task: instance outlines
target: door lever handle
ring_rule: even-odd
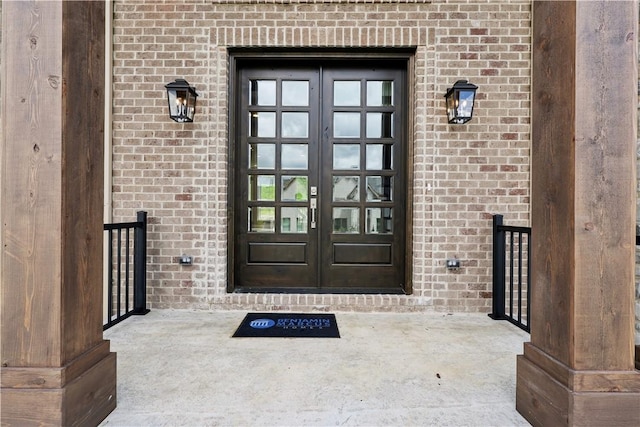
[[[317,206],[317,198],[313,197],[310,200],[311,219],[311,223],[310,225],[311,229],[315,229],[317,224],[316,220]]]

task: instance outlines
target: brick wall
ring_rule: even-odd
[[[491,214],[503,213],[508,224],[529,225],[529,182],[530,2],[526,0],[504,2],[482,1],[306,1],[123,1],[114,2],[113,93],[113,220],[130,220],[138,209],[149,212],[149,300],[151,308],[186,308],[299,309],[489,311],[491,303]],[[416,47],[411,91],[413,188],[413,296],[360,295],[227,294],[228,112],[228,48],[241,46],[288,47]],[[445,122],[443,93],[460,77],[480,86],[473,122],[452,128]],[[168,120],[164,85],[178,77],[187,79],[200,93],[195,123],[184,125]],[[457,273],[445,270],[444,260],[456,256],[463,266]],[[183,253],[195,256],[193,267],[180,266],[176,260]]]

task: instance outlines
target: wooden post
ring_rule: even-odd
[[[636,1],[533,1],[532,159],[532,183],[533,281],[531,337],[517,363],[517,410],[533,425],[640,426],[640,373],[634,369],[634,297],[636,169],[636,110],[638,5]]]
[[[2,246],[0,271],[1,311],[1,425],[96,425],[114,409],[116,404],[116,357],[102,335],[102,242],[104,83],[104,2],[96,1],[19,1],[2,3],[2,103],[1,202]]]

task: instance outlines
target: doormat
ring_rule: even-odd
[[[299,338],[340,338],[337,322],[334,314],[310,314],[288,313],[248,313],[232,337],[276,337]]]

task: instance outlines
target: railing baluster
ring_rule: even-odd
[[[126,227],[126,244],[125,251],[126,251],[125,260],[125,313],[129,313],[129,293],[130,279],[129,281],[130,273],[130,252],[129,248],[130,244],[130,227]]]
[[[514,280],[513,282],[514,274],[514,232],[509,232],[510,241],[509,254],[509,266],[510,264],[509,273],[509,317],[513,319],[514,295]]]
[[[121,235],[122,233],[122,229],[117,229],[117,249],[118,247],[117,256],[117,288],[116,315],[118,318],[121,314],[121,297],[122,275],[122,239]]]
[[[109,241],[108,250],[108,262],[107,264],[109,269],[108,274],[108,283],[107,306],[107,324],[110,324],[112,320],[113,294],[113,230],[108,230],[108,237]]]
[[[522,236],[522,232],[518,232],[518,292],[518,322],[522,324],[522,243],[523,241]]]

